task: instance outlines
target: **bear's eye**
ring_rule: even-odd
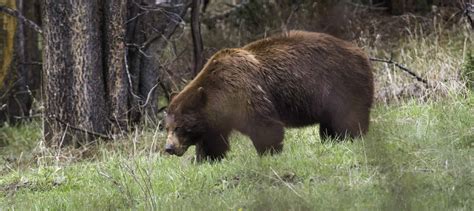
[[[187,134],[192,132],[192,129],[187,127],[176,127],[174,130],[175,133],[186,134]]]

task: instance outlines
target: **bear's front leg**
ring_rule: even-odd
[[[224,158],[226,154],[230,147],[229,148],[228,137],[228,133],[224,134],[220,133],[222,134],[216,135],[218,134],[209,134],[205,137],[203,141],[196,143],[196,158],[197,162],[210,161],[218,161]]]

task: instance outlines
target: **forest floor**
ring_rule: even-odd
[[[82,151],[78,150],[51,152],[39,145],[41,124],[34,122],[18,127],[5,127],[0,129],[4,143],[0,150],[0,210],[73,210],[152,209],[167,210],[171,209],[222,210],[259,209],[278,210],[298,209],[335,210],[345,209],[366,210],[473,210],[474,203],[474,94],[470,93],[465,96],[451,96],[442,100],[422,102],[418,100],[411,100],[395,105],[378,105],[374,108],[371,119],[371,129],[366,137],[352,141],[320,143],[317,126],[300,129],[291,129],[286,131],[284,152],[280,155],[259,157],[248,139],[236,133],[232,138],[232,151],[222,162],[198,164],[193,163],[193,149],[187,152],[184,157],[167,156],[159,152],[164,139],[163,133],[152,129],[137,131],[127,139],[112,143],[90,146]]]

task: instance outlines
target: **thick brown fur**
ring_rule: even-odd
[[[259,154],[281,152],[283,145],[284,127],[301,127],[319,123],[321,139],[351,137],[359,137],[368,131],[370,109],[373,101],[373,78],[368,58],[362,50],[350,43],[325,34],[299,31],[292,31],[285,35],[260,40],[249,44],[241,48],[225,49],[218,52],[211,58],[202,70],[170,103],[166,120],[168,133],[167,146],[173,146],[173,154],[182,155],[190,145],[196,144],[198,159],[218,159],[224,157],[229,148],[228,138],[231,131],[236,130],[250,137]]]

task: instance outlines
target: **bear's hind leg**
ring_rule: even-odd
[[[322,122],[321,122],[319,126],[319,132],[320,138],[322,142],[326,141],[326,140],[335,138],[336,135],[329,124]]]
[[[270,121],[258,124],[251,125],[252,129],[250,131],[249,135],[259,155],[269,154],[273,155],[281,152],[283,148],[284,130],[283,126],[280,122],[274,121]]]
[[[338,139],[349,138],[357,138],[363,135],[367,132],[369,123],[369,113],[368,109],[360,109],[358,110],[352,110],[344,113],[346,114],[342,116],[335,115],[337,116],[332,120],[332,128],[334,132],[334,136]]]

